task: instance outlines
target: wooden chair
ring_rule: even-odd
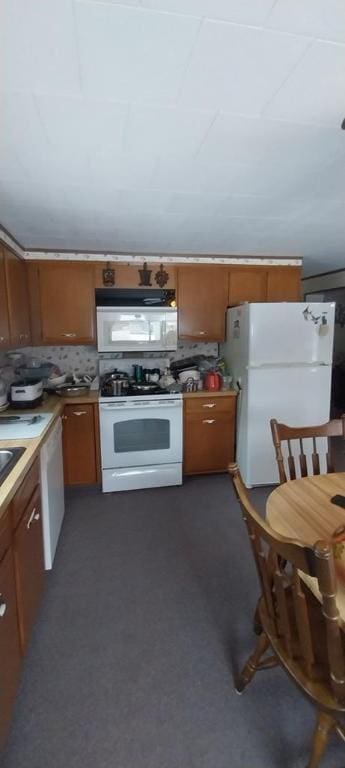
[[[237,464],[232,464],[229,469],[247,529],[262,591],[257,608],[262,629],[253,653],[246,663],[240,675],[236,688],[241,694],[257,671],[280,664],[317,709],[317,721],[308,768],[317,768],[331,732],[338,733],[345,741],[345,729],[340,721],[345,709],[345,636],[340,625],[336,596],[337,588],[332,549],[328,543],[320,541],[312,548],[276,534],[254,509],[249,500]],[[303,574],[317,578],[320,595],[320,602],[311,592],[303,580]],[[262,658],[269,649],[273,653],[267,658]]]
[[[340,419],[334,419],[323,425],[306,427],[292,427],[277,422],[276,418],[270,421],[273,442],[275,449],[280,481],[281,484],[298,477],[298,464],[301,477],[311,474],[322,474],[322,468],[320,460],[321,452],[317,450],[317,438],[327,438],[321,442],[324,450],[326,472],[334,472],[329,449],[328,439],[332,437],[345,437],[345,416]],[[307,458],[308,452],[304,443],[304,439],[312,439],[312,452],[310,456],[309,469]],[[299,455],[294,454],[291,441],[299,441]],[[284,459],[282,447],[283,442],[287,443],[287,455]]]

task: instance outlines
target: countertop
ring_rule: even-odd
[[[48,413],[52,412],[52,417],[40,435],[35,438],[11,440],[0,440],[0,448],[11,447],[23,447],[26,449],[6,479],[0,486],[0,518],[10,503],[26,474],[32,465],[38,454],[41,447],[50,431],[58,416],[62,414],[64,407],[69,404],[75,405],[88,403],[92,404],[98,402],[98,391],[92,391],[88,393],[77,397],[63,398],[57,395],[47,395],[41,405],[35,408],[23,412],[30,412],[30,414]],[[8,408],[2,415],[14,414],[19,415],[21,410]]]
[[[191,398],[210,397],[214,398],[215,397],[237,396],[237,391],[232,389],[230,390],[224,390],[214,391],[202,390],[194,392],[183,392],[183,398]]]
[[[65,405],[93,404],[98,402],[98,391],[90,391],[89,393],[75,397],[68,397],[64,398],[56,395],[47,395],[41,405],[33,409],[30,409],[30,413],[35,414],[52,412],[52,417],[41,434],[36,438],[13,440],[0,440],[0,448],[11,447],[25,447],[25,451],[0,487],[0,518],[9,505],[16,492],[24,478],[37,456],[42,445],[56,420],[62,413]],[[183,394],[183,398],[221,397],[238,396],[235,390],[223,390],[212,392],[205,390]],[[7,409],[4,414],[19,414],[18,409]]]

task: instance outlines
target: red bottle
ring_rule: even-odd
[[[204,388],[209,391],[218,391],[221,387],[221,379],[220,374],[219,374],[215,372],[207,372],[204,378]]]

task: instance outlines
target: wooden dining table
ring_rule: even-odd
[[[266,507],[266,518],[271,526],[277,533],[313,547],[318,540],[325,540],[330,542],[337,528],[345,525],[345,509],[331,502],[332,497],[339,494],[345,496],[345,472],[310,476],[286,482],[274,489],[268,497]],[[337,603],[342,622],[345,629],[345,546],[344,551],[336,565],[338,581]],[[319,596],[316,579],[308,577],[304,579],[318,598]]]

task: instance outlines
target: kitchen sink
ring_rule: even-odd
[[[26,449],[23,447],[16,447],[12,448],[4,448],[0,449],[0,486],[4,481]]]

